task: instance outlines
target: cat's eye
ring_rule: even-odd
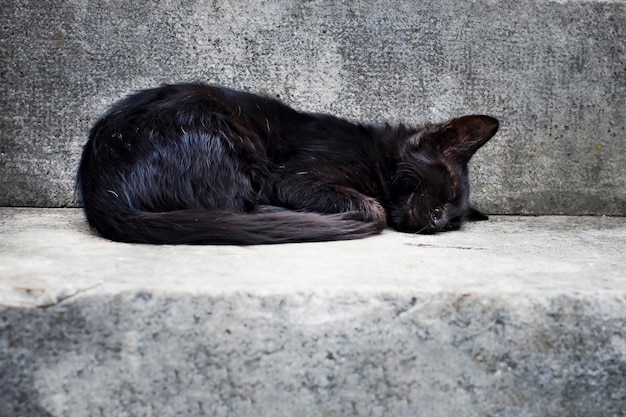
[[[431,219],[432,217],[433,221],[437,221],[441,219],[443,216],[443,210],[442,210],[439,208],[435,208],[431,213]]]

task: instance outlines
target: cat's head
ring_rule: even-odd
[[[465,116],[437,125],[428,125],[409,138],[401,151],[397,168],[391,186],[391,205],[388,211],[388,223],[397,230],[416,233],[436,233],[442,231],[458,229],[464,220],[484,220],[488,218],[469,203],[469,182],[467,164],[474,153],[496,134],[499,124],[496,119],[488,116]]]

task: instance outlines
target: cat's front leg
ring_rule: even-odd
[[[386,223],[386,213],[379,201],[360,192],[348,186],[323,181],[305,174],[296,174],[291,176],[286,176],[274,181],[272,204],[283,206],[295,210],[310,211],[328,214],[337,213],[350,213],[353,219],[367,222]]]

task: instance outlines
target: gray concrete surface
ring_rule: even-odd
[[[81,148],[91,123],[115,100],[135,89],[184,80],[203,80],[277,96],[300,109],[331,112],[355,120],[418,123],[441,120],[467,113],[489,113],[502,121],[501,133],[476,156],[472,168],[475,200],[491,213],[626,214],[626,2],[617,1],[539,0],[417,1],[364,1],[352,2],[271,0],[257,3],[242,0],[202,2],[183,0],[160,2],[61,0],[45,2],[9,2],[0,8],[0,206],[75,206],[73,196],[73,179]]]
[[[535,416],[624,416],[626,398],[626,217],[493,217],[490,221],[470,224],[460,231],[431,236],[411,235],[388,231],[377,237],[356,241],[250,247],[220,246],[158,246],[119,244],[102,239],[88,231],[80,210],[0,208],[0,416],[413,416]]]

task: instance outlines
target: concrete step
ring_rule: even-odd
[[[358,241],[252,247],[218,246],[151,246],[114,243],[95,236],[86,228],[80,209],[1,209],[0,219],[0,416],[561,416],[625,416],[626,405],[626,219],[605,217],[494,217],[489,221],[467,225],[463,230],[429,237],[391,232]]]

